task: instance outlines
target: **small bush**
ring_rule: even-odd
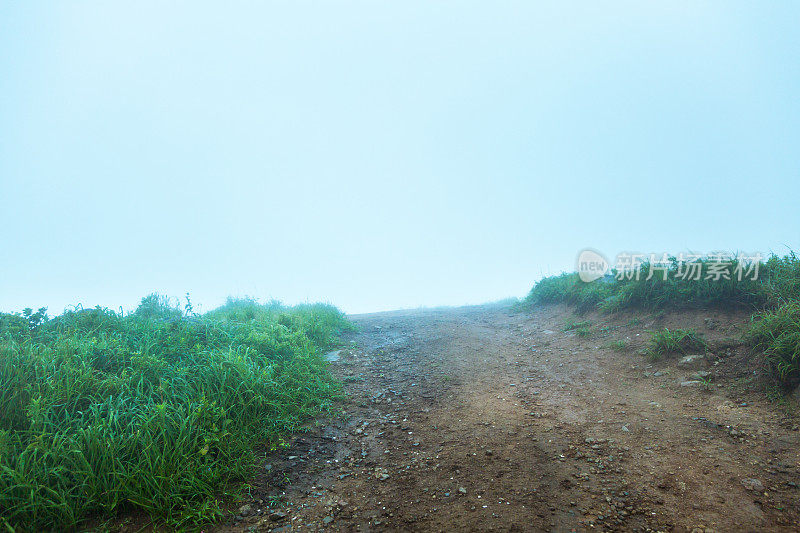
[[[676,353],[685,354],[692,352],[705,351],[707,348],[707,343],[703,340],[702,335],[690,329],[680,329],[670,330],[666,328],[660,331],[651,333],[648,345],[647,352],[650,356],[656,359],[666,355]]]

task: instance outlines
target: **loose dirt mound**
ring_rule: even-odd
[[[800,433],[789,402],[769,403],[763,388],[754,381],[752,360],[734,340],[747,316],[694,313],[654,318],[633,316],[589,316],[594,323],[588,337],[562,331],[572,313],[564,307],[544,307],[523,315],[502,307],[478,307],[384,313],[354,317],[360,328],[332,365],[347,389],[342,416],[296,438],[288,450],[271,455],[250,501],[223,530],[459,531],[598,530],[726,531],[739,530],[787,531],[800,529],[799,471]],[[695,327],[711,341],[712,355],[681,368],[676,357],[654,363],[637,352],[645,346],[646,330],[664,327]]]

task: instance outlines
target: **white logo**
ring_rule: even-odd
[[[604,276],[609,270],[609,264],[606,258],[598,251],[591,249],[584,249],[578,254],[576,265],[576,269],[581,280],[585,282],[592,282]]]

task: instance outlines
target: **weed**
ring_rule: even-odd
[[[615,340],[607,342],[602,346],[607,349],[611,349],[620,352],[624,352],[627,348],[627,342],[624,340]]]
[[[646,351],[652,358],[657,359],[665,355],[675,353],[686,354],[689,352],[706,351],[707,345],[701,334],[689,329],[680,329],[670,330],[666,328],[660,331],[651,333],[651,337]]]
[[[785,387],[792,388],[800,382],[800,302],[795,301],[786,304],[774,310],[766,311],[754,317],[749,331],[745,333],[744,338],[755,350],[762,351],[770,368],[774,374]]]
[[[579,329],[583,329],[587,328],[592,325],[591,321],[585,320],[587,321],[582,321],[568,320],[562,330],[566,332],[575,330]]]

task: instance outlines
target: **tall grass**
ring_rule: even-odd
[[[611,297],[615,290],[615,285],[604,279],[597,280],[591,283],[582,282],[577,273],[565,273],[560,275],[545,278],[536,283],[527,296],[520,304],[521,308],[530,307],[537,304],[558,303],[564,303],[575,306],[577,313],[584,313],[595,308],[602,302]]]
[[[662,269],[656,269],[647,261],[630,275],[604,278],[588,283],[582,281],[575,272],[546,278],[536,283],[524,301],[523,305],[560,302],[574,305],[579,313],[598,308],[611,312],[627,309],[661,310],[666,309],[736,308],[757,310],[770,306],[778,305],[800,297],[800,260],[792,253],[783,257],[773,256],[760,264],[758,278],[754,280],[749,276],[742,276],[741,280],[732,275],[727,279],[707,279],[704,274],[699,280],[679,276],[680,262],[672,257],[665,280]],[[712,260],[700,259],[694,262],[703,272],[707,272]],[[747,268],[734,258],[729,261],[731,273],[740,267]]]
[[[49,320],[41,313],[0,314],[0,524],[31,530],[73,528],[88,517],[99,514],[110,516],[124,510],[139,509],[174,526],[212,519],[220,513],[219,499],[227,490],[253,473],[255,445],[279,445],[281,438],[330,406],[339,391],[319,353],[336,341],[337,335],[350,327],[342,313],[332,306],[315,304],[288,308],[274,302],[263,306],[251,300],[230,300],[226,305],[201,317],[188,313],[155,294],[144,298],[136,312],[127,317],[104,308],[70,311]]]
[[[792,301],[773,310],[768,310],[754,317],[750,328],[744,337],[755,349],[763,351],[770,368],[782,383],[788,388],[795,388],[800,382],[800,301]]]

